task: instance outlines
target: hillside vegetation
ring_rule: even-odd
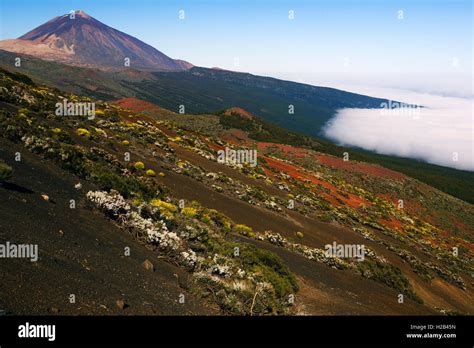
[[[154,261],[159,260],[178,269],[190,279],[182,286],[202,307],[188,310],[199,314],[206,309],[222,314],[272,315],[291,314],[406,314],[474,313],[472,276],[474,215],[473,206],[406,175],[383,166],[355,160],[351,150],[350,160],[344,161],[337,148],[325,142],[287,132],[243,111],[198,116],[177,114],[161,109],[135,111],[132,100],[124,107],[35,84],[21,74],[0,71],[0,134],[6,147],[0,154],[12,171],[2,185],[2,221],[8,221],[9,201],[22,202],[17,213],[29,216],[37,213],[36,203],[48,204],[49,214],[37,214],[36,226],[51,225],[51,215],[58,219],[66,214],[70,201],[63,193],[75,190],[82,217],[108,225],[116,233],[132,237],[141,252],[150,252]],[[96,118],[55,115],[55,103],[63,98],[75,102],[95,102]],[[30,181],[30,185],[48,185],[49,192],[38,192],[32,187],[21,187],[24,163],[14,161],[13,150],[22,152],[26,161],[41,163],[41,179]],[[256,149],[258,154],[258,165],[252,166],[247,163],[221,163],[216,159],[222,149]],[[334,243],[366,246],[365,259],[327,255],[325,245]],[[77,277],[102,276],[99,265],[84,263],[88,256],[80,254],[71,262],[87,269]],[[79,243],[81,227],[72,222],[60,227],[72,244],[59,249],[66,250]],[[15,221],[15,228],[5,228],[8,238],[13,238],[17,229],[35,239],[41,237],[32,225],[19,227]],[[52,248],[39,265],[51,271],[61,251]],[[177,303],[181,290],[170,287],[167,294],[158,294],[160,303]],[[54,188],[59,181],[53,177],[62,170],[79,184]],[[53,292],[60,298],[63,294],[50,290],[51,279],[37,284],[40,297]],[[110,255],[107,245],[95,244],[108,260],[122,257]],[[106,283],[101,283],[95,301],[102,304]],[[149,293],[137,293],[139,303],[148,302]],[[13,262],[6,273],[9,281],[15,275]],[[20,304],[11,297],[12,311],[18,313]],[[23,274],[37,274],[34,266],[24,268]],[[401,294],[405,297],[402,305],[397,300]]]

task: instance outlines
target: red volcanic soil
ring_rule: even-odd
[[[295,147],[288,145],[275,143],[267,142],[259,142],[257,143],[258,149],[274,148],[278,148],[286,154],[295,155],[293,156],[299,157],[303,157],[309,155],[309,151],[305,149]]]
[[[267,177],[273,177],[275,176],[274,173],[265,167],[263,166],[262,168],[264,172]]]
[[[347,193],[349,197],[347,198],[344,197],[343,200],[346,202],[344,203],[354,208],[357,208],[361,206],[370,206],[371,204],[370,202],[356,195],[349,193]]]
[[[298,167],[288,163],[265,156],[263,156],[269,167],[276,169],[289,175],[295,179],[303,181],[309,181],[315,185],[320,185],[330,190],[331,194],[321,193],[322,196],[330,203],[335,206],[348,205],[354,208],[357,208],[364,205],[367,206],[371,206],[370,202],[362,198],[351,193],[346,193],[347,197],[344,196],[338,193],[338,189],[333,185],[322,180],[318,179],[313,176],[300,172],[303,170]]]
[[[456,225],[456,227],[460,229],[463,232],[467,233],[471,233],[474,231],[469,227],[467,226],[463,223],[455,218],[451,218],[452,223]]]
[[[330,166],[344,169],[374,176],[381,177],[385,177],[397,180],[403,180],[406,176],[398,172],[381,167],[376,166],[367,164],[359,163],[355,162],[345,161],[336,157],[324,155],[315,155],[316,159],[321,163]]]
[[[410,214],[418,216],[423,216],[423,219],[427,222],[434,225],[436,224],[435,221],[424,206],[417,201],[413,200],[403,199],[403,209]],[[398,205],[400,197],[393,193],[385,193],[381,194],[377,194],[377,197],[381,198],[387,201],[392,203],[396,206]]]
[[[389,220],[384,219],[382,218],[378,220],[379,223],[386,227],[394,229],[401,229],[403,226],[401,222],[396,219],[392,217],[390,217]]]
[[[230,129],[226,134],[222,136],[222,139],[227,142],[234,145],[237,145],[252,146],[254,143],[248,136],[246,132],[242,130],[238,129]]]
[[[341,202],[339,201],[334,197],[329,194],[325,193],[326,192],[321,192],[320,195],[329,203],[334,206],[339,207],[337,206],[342,206]]]
[[[154,104],[140,99],[134,98],[122,98],[124,99],[117,100],[111,103],[113,104],[132,111],[137,113],[145,111],[162,111],[166,110]]]
[[[288,163],[278,160],[266,156],[262,156],[266,162],[268,166],[269,166],[280,171],[285,173],[291,176],[296,179],[306,179],[306,177],[301,174],[298,170],[297,167]]]
[[[206,142],[208,146],[212,149],[216,151],[223,150],[225,149],[225,147],[221,145],[211,142]]]
[[[251,113],[242,108],[236,107],[231,107],[233,108],[226,109],[223,114],[227,116],[229,116],[234,113],[239,115],[247,119],[253,119],[254,117]]]
[[[381,194],[377,194],[377,197],[381,198],[396,205],[398,204],[398,199],[399,199],[395,194],[391,193],[379,193]]]

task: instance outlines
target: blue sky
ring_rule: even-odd
[[[184,59],[196,65],[210,67],[216,66],[228,69],[280,76],[322,76],[327,73],[336,76],[371,76],[375,78],[406,75],[460,75],[472,77],[472,50],[473,32],[471,0],[424,0],[394,1],[390,0],[324,1],[233,0],[209,1],[192,0],[188,1],[114,0],[26,1],[0,0],[1,6],[0,39],[15,38],[56,16],[74,10],[81,9],[106,24],[136,37],[150,44],[171,57]],[[185,20],[178,19],[179,10],[185,10]],[[288,16],[290,10],[294,10],[295,18],[291,21]],[[403,11],[403,19],[399,19],[399,11]]]

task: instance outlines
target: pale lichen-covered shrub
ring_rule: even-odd
[[[99,208],[118,221],[124,226],[131,230],[141,239],[148,243],[156,245],[162,250],[176,256],[179,262],[190,268],[194,268],[197,264],[199,260],[196,254],[191,250],[184,247],[184,243],[176,233],[169,231],[166,225],[163,221],[150,218],[144,218],[136,211],[132,210],[132,207],[126,199],[120,195],[117,191],[111,190],[109,193],[105,191],[89,191],[86,196],[88,200],[92,202]]]

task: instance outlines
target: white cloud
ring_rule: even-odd
[[[337,114],[327,125],[325,129],[325,135],[340,144],[360,147],[380,153],[420,159],[432,163],[454,168],[474,171],[474,128],[473,105],[474,99],[470,98],[447,97],[402,90],[383,88],[358,88],[339,86],[335,87],[367,95],[371,95],[397,101],[426,106],[417,110],[342,109]],[[457,161],[454,160],[457,153]]]

